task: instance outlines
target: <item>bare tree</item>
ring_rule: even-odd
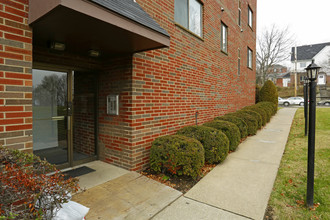
[[[258,38],[257,43],[257,75],[256,77],[257,83],[262,85],[266,80],[269,70],[273,65],[278,64],[283,61],[290,57],[290,50],[293,44],[294,44],[293,35],[291,35],[288,28],[282,29],[278,28],[274,23],[270,28],[265,29],[262,33]]]

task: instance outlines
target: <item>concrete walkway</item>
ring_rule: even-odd
[[[182,195],[182,193],[160,183],[135,172],[131,172],[115,179],[87,190],[85,192],[74,195],[72,200],[90,208],[90,210],[86,217],[87,220],[98,219],[102,219],[106,220],[115,219],[129,219],[133,220],[144,219],[149,219]]]
[[[185,195],[173,189],[133,172],[126,173],[122,172],[122,176],[87,190],[74,196],[72,199],[90,208],[87,219],[144,219],[171,220],[230,219],[263,219],[269,198],[286,143],[296,108],[282,108],[271,120],[267,125],[254,136],[248,138],[240,144],[236,152],[230,154],[224,162],[216,167],[189,191]]]
[[[166,219],[187,219],[191,220],[196,219],[255,219],[262,220],[264,216],[270,194],[274,183],[290,130],[296,108],[285,108],[280,110],[271,120],[267,125],[254,136],[247,138],[244,142],[240,144],[236,152],[230,154],[224,162],[216,167],[205,177],[183,196],[153,218],[161,220]]]

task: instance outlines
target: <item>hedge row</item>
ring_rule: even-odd
[[[229,151],[235,151],[242,139],[246,138],[247,136],[256,134],[257,130],[263,127],[277,111],[277,105],[272,102],[259,102],[257,104],[245,107],[238,111],[214,118],[214,120],[206,123],[201,126],[188,126],[181,129],[174,135],[170,135],[157,138],[152,144],[150,155],[150,167],[153,171],[181,175],[185,175],[197,178],[201,173],[201,169],[205,162],[213,164],[221,163],[227,156]]]

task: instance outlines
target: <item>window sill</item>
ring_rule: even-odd
[[[239,30],[239,32],[242,33],[243,31],[242,25],[238,25],[237,23]]]
[[[248,24],[248,27],[254,32],[253,28]]]
[[[221,50],[222,53],[228,56],[228,52]]]
[[[188,29],[175,22],[174,25],[175,23],[175,27],[176,26],[192,35],[200,40],[204,41],[204,39],[198,35],[194,33]]]
[[[253,68],[251,67],[246,67],[249,69],[253,71]]]

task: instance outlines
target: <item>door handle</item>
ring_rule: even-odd
[[[50,119],[54,120],[64,120],[65,118],[65,116],[55,116]]]
[[[71,130],[71,116],[67,116],[67,130]]]

